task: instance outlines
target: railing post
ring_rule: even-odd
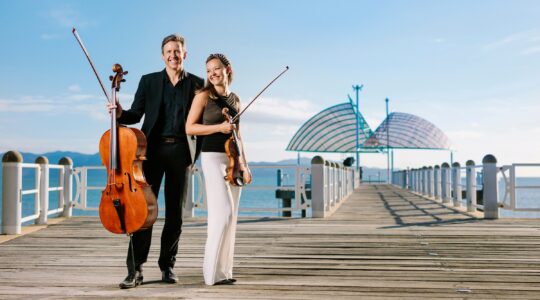
[[[475,175],[475,162],[469,159],[466,163],[466,185],[467,207],[467,212],[476,212],[477,199],[476,194],[477,189]]]
[[[422,195],[426,195],[427,191],[427,183],[426,185],[427,178],[426,169],[427,169],[425,166],[420,169],[421,175],[421,193]]]
[[[409,188],[409,173],[411,172],[408,167],[407,169],[403,171],[403,189],[405,189],[405,190]]]
[[[427,179],[428,186],[427,191],[428,189],[428,195],[429,197],[433,197],[434,193],[434,178],[433,167],[431,166],[427,169],[428,181]]]
[[[453,206],[456,207],[461,207],[462,205],[462,196],[461,175],[461,171],[459,162],[454,162],[452,166],[453,184]]]
[[[63,190],[61,191],[63,200],[63,209],[62,216],[68,218],[72,216],[72,212],[74,204],[73,201],[73,160],[69,157],[63,157],[59,160],[58,164],[63,166],[63,179],[62,177],[63,182],[62,187],[63,185]]]
[[[4,154],[2,158],[3,169],[2,184],[2,234],[21,234],[22,205],[21,201],[22,181],[22,170],[23,156],[17,151],[9,151]]]
[[[443,163],[441,166],[441,194],[442,202],[445,203],[449,203],[451,199],[451,189],[449,171],[449,167],[450,167],[448,163]]]
[[[412,174],[412,170],[408,168],[406,174],[406,181],[407,179],[406,183],[405,188],[409,190],[411,190]]]
[[[434,198],[437,200],[441,199],[441,170],[439,165],[435,165],[434,168]]]
[[[417,193],[421,193],[421,169],[417,168],[416,170],[415,168],[415,192]]]
[[[410,191],[414,191],[414,169],[409,169],[409,173],[408,171],[409,177],[408,184],[408,188]]]
[[[498,177],[497,160],[493,155],[489,154],[484,157],[482,161],[483,165],[483,190],[484,212],[484,219],[499,219],[498,190]]]
[[[187,180],[187,193],[186,197],[182,211],[183,218],[190,218],[194,217],[195,204],[194,206],[195,197],[194,192],[195,194],[195,177],[194,179],[197,166],[193,166],[193,170],[192,168],[187,168],[186,172],[187,172],[186,178]]]
[[[36,207],[39,207],[39,211],[34,212],[39,215],[35,222],[37,224],[47,224],[49,205],[49,165],[49,160],[44,156],[39,156],[35,161],[36,164],[39,164],[39,169],[35,172],[39,172],[40,176],[39,185],[35,188],[39,189],[37,203]]]
[[[311,185],[312,207],[312,216],[315,218],[324,218],[326,213],[326,204],[325,177],[325,160],[320,156],[316,156],[312,158],[311,165],[311,171],[312,181]]]

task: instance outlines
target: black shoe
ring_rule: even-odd
[[[162,281],[168,283],[177,283],[178,281],[178,280],[177,276],[173,273],[172,268],[168,268],[164,270],[162,270]]]
[[[143,276],[141,271],[137,271],[135,272],[128,273],[128,275],[118,286],[122,289],[126,289],[133,288],[143,283]]]
[[[219,281],[213,284],[216,285],[230,285],[235,284],[233,283],[237,281],[234,279],[225,279],[220,281]]]

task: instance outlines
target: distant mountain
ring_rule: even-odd
[[[23,157],[24,162],[32,163],[40,156],[44,156],[48,158],[50,164],[57,164],[61,158],[66,157],[70,157],[73,161],[75,167],[84,166],[96,166],[102,165],[101,160],[99,153],[91,154],[85,154],[76,152],[62,151],[55,151],[42,154],[27,153],[25,152],[21,153]]]
[[[250,162],[250,165],[297,165],[297,159],[285,159],[287,160],[282,160],[275,162]],[[300,161],[300,165],[305,166],[307,166],[311,164],[311,158],[301,157]]]

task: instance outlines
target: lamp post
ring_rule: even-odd
[[[363,87],[363,85],[353,85],[353,90],[355,90],[356,94],[356,148],[356,168],[358,169],[360,165],[359,156],[359,146],[360,148],[359,138],[360,128],[363,132],[363,128],[361,128],[360,127],[360,121],[359,117],[360,113],[359,108],[359,92]]]
[[[389,134],[389,128],[390,130],[389,123],[389,118],[388,120],[389,112],[389,103],[388,105],[389,99],[387,98],[385,99],[386,107],[386,136],[387,164],[387,183],[390,183],[391,174],[390,165],[390,153]]]

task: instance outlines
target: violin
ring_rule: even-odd
[[[243,186],[252,182],[252,174],[249,168],[245,157],[243,144],[238,133],[238,128],[234,126],[231,137],[225,142],[225,151],[229,160],[226,170],[225,180],[229,182],[231,185],[238,186]],[[222,113],[227,121],[231,124],[234,125],[239,118],[269,86],[290,69],[287,65],[286,68],[260,91],[248,104],[245,108],[233,117],[229,114],[229,110],[226,106],[222,109]]]
[[[113,233],[124,233],[129,235],[140,230],[151,228],[157,217],[158,211],[156,197],[152,191],[150,186],[146,181],[142,169],[142,163],[145,159],[147,142],[144,133],[138,129],[119,126],[116,117],[116,109],[111,110],[111,128],[102,135],[99,145],[99,151],[101,159],[107,170],[107,183],[103,191],[99,207],[99,214],[101,222],[105,229]],[[108,93],[88,53],[75,28],[73,28],[72,32],[87,58],[94,73],[109,103],[119,104],[117,94],[120,90],[121,82],[125,82],[123,76],[127,74],[119,63],[113,66],[114,76],[110,76],[112,97]]]
[[[102,224],[109,232],[131,234],[137,231],[150,228],[156,220],[158,211],[156,197],[144,177],[142,170],[142,163],[145,159],[147,145],[145,135],[141,130],[118,125],[116,118],[116,109],[111,110],[111,129],[105,132],[100,139],[99,150],[102,161],[107,169],[107,184],[102,193],[99,209],[99,213]],[[112,99],[117,105],[118,101],[116,92],[120,91],[120,83],[126,81],[122,78],[128,71],[124,72],[121,65],[116,64],[112,67],[115,75],[110,77],[112,84]]]
[[[231,137],[225,141],[225,151],[229,161],[226,171],[225,180],[235,186],[243,186],[252,182],[252,175],[245,158],[243,144],[238,133],[237,127],[233,126]],[[225,107],[222,111],[222,113],[227,121],[231,124],[233,124],[233,119],[229,113],[229,109]]]

